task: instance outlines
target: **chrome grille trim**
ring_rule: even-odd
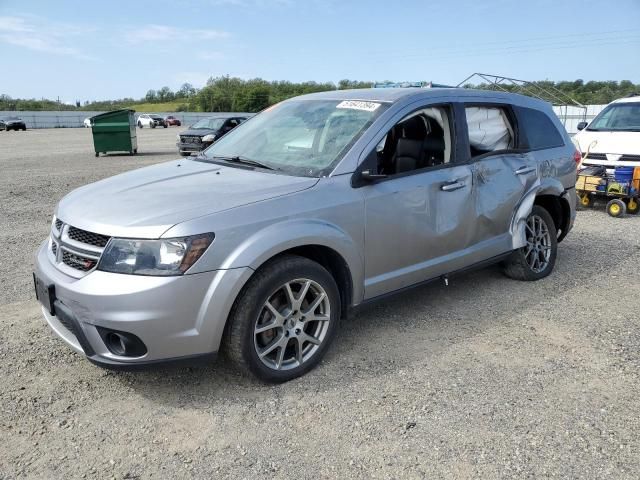
[[[97,247],[104,248],[111,237],[108,236],[94,233],[79,229],[70,225],[67,232],[68,237],[73,240],[79,243],[92,245]]]
[[[61,219],[57,219],[52,223],[51,234],[50,259],[57,268],[65,273],[76,278],[80,278],[96,268],[103,251],[111,237],[91,232],[66,224]]]

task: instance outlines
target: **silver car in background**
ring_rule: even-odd
[[[353,308],[407,288],[480,265],[501,261],[508,276],[521,280],[538,280],[552,273],[559,243],[570,231],[575,215],[576,151],[549,105],[529,97],[476,90],[407,88],[333,91],[298,97],[270,107],[227,134],[199,156],[142,168],[78,188],[59,201],[49,235],[37,252],[34,281],[46,322],[66,343],[98,365],[115,368],[132,368],[167,362],[206,360],[223,350],[239,367],[268,382],[283,382],[304,374],[319,363],[338,331],[338,324]]]

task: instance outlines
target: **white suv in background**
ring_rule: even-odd
[[[137,122],[137,126],[140,128],[146,127],[155,128],[161,126],[167,129],[167,125],[163,117],[153,114],[143,114],[138,117]]]
[[[593,165],[604,165],[612,167],[619,166],[640,166],[640,96],[632,96],[613,101],[588,124],[584,122],[578,124],[579,133],[572,139],[583,155],[587,154],[583,163]]]

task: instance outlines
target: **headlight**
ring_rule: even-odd
[[[178,133],[176,136],[177,141],[181,141],[180,135]]]
[[[105,249],[98,266],[98,270],[115,273],[155,276],[172,276],[184,274],[203,254],[216,236],[212,233],[188,237],[154,240],[123,239],[112,238]]]
[[[212,142],[214,141],[216,137],[215,134],[209,134],[202,137],[202,142]]]

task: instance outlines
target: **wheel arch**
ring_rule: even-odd
[[[341,297],[341,309],[344,317],[349,306],[361,300],[364,269],[361,253],[356,243],[349,234],[335,224],[316,219],[305,219],[303,220],[292,220],[275,224],[257,232],[239,245],[227,258],[221,267],[227,269],[247,266],[256,271],[268,262],[287,254],[302,256],[318,263],[329,271],[338,285]]]
[[[554,225],[559,233],[557,239],[558,243],[564,239],[571,227],[572,215],[572,209],[568,202],[564,187],[561,182],[554,178],[544,178],[532,186],[518,206],[514,215],[511,226],[512,242],[513,250],[524,246],[525,242],[524,224],[527,217],[529,216],[534,205],[540,206],[546,209],[549,213],[554,221]]]

